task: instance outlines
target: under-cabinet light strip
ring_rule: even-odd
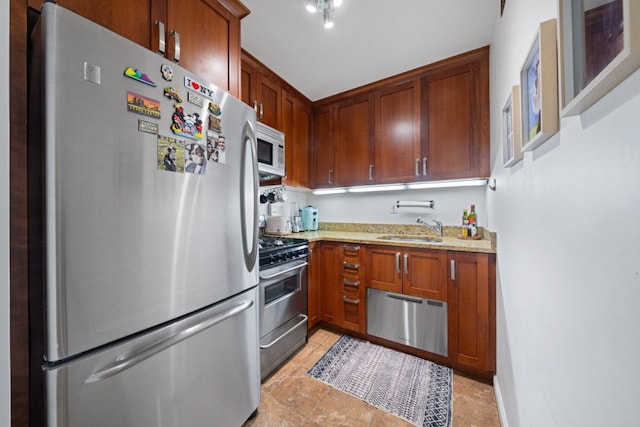
[[[406,190],[439,188],[458,187],[483,186],[488,184],[488,179],[467,179],[465,180],[435,181],[431,182],[423,182],[404,184],[376,185],[366,186],[328,188],[318,189],[311,191],[315,195],[325,195],[350,193],[371,192],[394,191]]]

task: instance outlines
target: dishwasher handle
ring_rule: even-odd
[[[389,298],[405,301],[420,304],[423,302],[422,298],[407,296],[408,295],[403,295],[390,293],[386,293],[386,296]]]

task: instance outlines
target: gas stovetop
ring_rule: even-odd
[[[263,269],[287,262],[306,257],[309,253],[308,244],[307,240],[299,238],[288,238],[276,236],[263,236],[259,238],[259,266]]]

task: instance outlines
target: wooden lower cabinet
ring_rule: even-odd
[[[308,330],[312,329],[320,320],[320,290],[318,274],[321,271],[317,260],[319,255],[316,251],[317,242],[309,242],[309,248],[310,252],[307,259],[308,263],[307,274],[307,283],[308,305],[307,309],[308,321]]]
[[[357,245],[326,242],[320,242],[315,245],[313,252],[310,281],[316,281],[311,287],[317,286],[319,295],[319,320],[344,329],[365,333],[365,300],[364,271],[364,249]]]
[[[447,259],[447,252],[442,250],[416,249],[401,247],[374,247],[367,248],[367,286],[378,289],[424,298],[447,301],[446,265]]]
[[[495,331],[496,304],[495,299],[495,254],[388,246],[346,244],[330,242],[316,242],[311,259],[309,304],[319,304],[319,320],[347,331],[354,331],[360,336],[379,342],[380,338],[366,335],[366,287],[424,298],[446,301],[448,305],[448,356],[444,358],[422,350],[396,344],[383,340],[384,344],[449,366],[475,376],[489,379],[495,371],[496,344]]]
[[[495,372],[495,255],[475,253],[448,251],[448,258],[450,270],[448,285],[449,301],[448,305],[449,331],[449,359],[455,367],[463,368],[469,368],[480,373],[485,372]]]

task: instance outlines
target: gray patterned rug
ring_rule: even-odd
[[[343,335],[308,372],[310,376],[346,393],[350,394],[378,408],[402,418],[417,426],[442,427],[450,427],[452,422],[452,370],[441,365],[364,341]]]

